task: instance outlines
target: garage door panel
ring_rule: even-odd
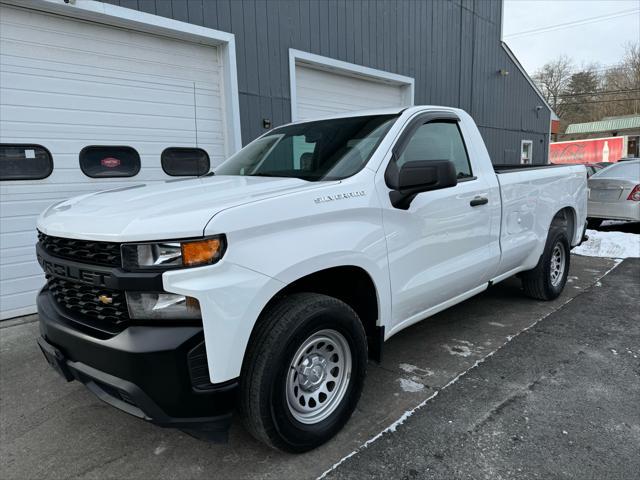
[[[28,232],[3,233],[3,244],[2,248],[15,248],[24,246],[29,245],[35,245],[37,241],[37,235],[35,231]],[[46,208],[49,204],[45,203],[42,208]]]
[[[26,291],[35,291],[34,285],[36,282],[41,286],[44,282],[44,275],[40,272],[39,274],[24,276],[20,278],[16,278],[9,280],[4,280],[0,281],[0,288],[2,291],[4,296],[9,296],[22,293]]]
[[[35,262],[29,261],[25,261],[27,262],[22,262],[11,265],[7,265],[3,270],[3,280],[7,281],[10,280],[14,280],[26,277],[36,277],[40,278],[42,275],[42,271],[39,265]]]
[[[35,245],[31,245],[27,246],[9,249],[5,248],[0,249],[1,254],[0,257],[0,266],[4,267],[10,265],[18,263],[30,262],[37,265],[33,260],[35,249]]]
[[[10,318],[17,315],[23,315],[34,312],[24,306],[36,303],[35,302],[38,291],[45,283],[43,275],[40,279],[32,279],[32,283],[39,286],[19,294],[5,295],[2,296],[2,311],[5,318]]]
[[[42,284],[34,253],[36,219],[43,209],[59,200],[96,191],[144,183],[172,180],[161,168],[160,157],[164,148],[201,146],[209,153],[212,165],[219,164],[226,155],[227,144],[222,82],[224,78],[219,48],[25,9],[0,6],[0,143],[40,144],[52,153],[54,169],[50,176],[42,180],[2,182],[0,186],[0,276],[3,280],[1,296],[1,318],[33,311],[35,294]],[[124,145],[133,147],[140,154],[141,170],[135,177],[91,179],[79,169],[79,151],[89,145]]]
[[[112,97],[108,98],[80,94],[79,92],[63,94],[53,90],[46,92],[37,92],[20,89],[13,89],[8,94],[13,105],[30,108],[38,108],[44,104],[50,109],[59,110],[67,110],[70,105],[76,105],[75,111],[84,111],[92,113],[99,111],[106,113],[120,113],[142,115],[157,116],[159,111],[162,111],[162,116],[173,117],[179,117],[193,119],[195,106],[187,104],[171,104],[161,101],[162,97],[140,100],[120,99]],[[210,112],[203,112],[205,118],[209,116]]]
[[[60,67],[70,65],[76,68],[87,64],[81,63],[87,61],[87,57],[93,57],[92,62],[99,62],[101,70],[113,76],[121,76],[125,78],[135,75],[152,81],[155,77],[158,81],[165,78],[178,79],[184,78],[184,68],[194,71],[193,79],[197,81],[206,81],[208,76],[215,74],[215,70],[207,69],[197,66],[176,66],[166,62],[153,61],[147,58],[118,57],[103,53],[93,53],[89,51],[63,48],[45,43],[33,42],[26,42],[19,44],[4,37],[3,42],[6,47],[6,55],[20,56],[25,59],[35,58],[33,52],[42,49],[46,50],[49,62],[59,63]],[[131,63],[137,63],[133,69]],[[139,73],[144,70],[144,74]]]
[[[90,116],[93,123],[106,128],[120,125],[124,122],[130,126],[140,128],[155,125],[168,129],[173,125],[177,128],[185,130],[193,127],[193,114],[176,116],[163,115],[159,112],[155,115],[151,115],[129,112],[122,112],[116,113],[85,110],[81,108],[64,108],[29,106],[17,106],[4,104],[0,110],[0,115],[4,118],[11,118],[18,122],[29,122],[35,119],[42,121],[46,119],[70,126],[82,125],[83,120],[86,116]]]
[[[407,105],[406,85],[353,75],[343,72],[322,70],[317,68],[304,65],[296,65],[295,69],[296,81],[296,110],[297,118],[301,120],[330,115],[336,113],[386,107],[395,107]]]
[[[212,55],[217,64],[218,58],[216,51],[192,43],[110,27],[105,27],[94,23],[52,15],[36,14],[32,17],[33,21],[9,7],[7,15],[3,10],[3,36],[6,40],[8,48],[14,46],[27,45],[36,50],[46,48],[52,56],[61,58],[65,60],[69,59],[78,64],[89,63],[92,55],[100,57],[106,69],[115,65],[124,66],[128,63],[137,63],[139,69],[154,69],[153,65],[177,70],[186,68],[195,72],[206,71],[209,66],[201,63],[202,55]],[[118,50],[118,55],[112,55],[110,49],[104,49],[106,43]]]
[[[67,125],[59,125],[45,124],[38,122],[2,122],[2,141],[16,143],[32,143],[35,137],[52,152],[56,152],[54,161],[58,159],[61,155],[72,154],[77,161],[77,155],[83,146],[92,145],[103,143],[118,145],[135,143],[138,147],[149,148],[152,154],[163,149],[162,145],[174,146],[177,142],[186,143],[190,146],[194,146],[196,138],[194,129],[162,129],[122,127],[111,127],[107,133],[102,126],[92,125],[79,125],[70,130]],[[199,131],[199,135],[206,141],[213,142],[219,146],[224,142],[224,136],[219,132],[215,131],[205,132]]]
[[[154,76],[136,74],[132,72],[118,73],[89,67],[78,68],[77,66],[56,64],[48,61],[41,61],[28,58],[11,58],[2,53],[2,74],[16,76],[21,74],[18,85],[37,90],[52,90],[66,92],[76,92],[88,86],[95,87],[90,92],[95,95],[110,97],[117,96],[121,98],[139,98],[150,93],[165,94],[170,93],[171,101],[175,103],[183,103],[187,101],[190,94],[192,99],[194,82],[180,79],[159,79]],[[53,84],[55,88],[49,88],[49,82]],[[185,95],[179,98],[174,95]],[[214,87],[210,91],[217,92]]]
[[[35,216],[31,215],[29,216],[22,216],[3,218],[0,219],[0,230],[5,233],[12,233],[24,231],[31,229],[34,227]]]

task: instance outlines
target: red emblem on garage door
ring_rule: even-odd
[[[114,168],[120,166],[121,162],[119,159],[112,157],[106,157],[101,160],[101,164],[103,167],[110,168]]]

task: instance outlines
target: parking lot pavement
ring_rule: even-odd
[[[399,479],[425,478],[488,479],[518,478],[625,479],[638,478],[640,470],[640,312],[640,259],[628,259],[600,282],[601,286],[592,288],[518,337],[419,409],[393,432],[387,433],[327,474],[328,479],[394,478]]]
[[[315,478],[465,371],[506,343],[523,330],[555,311],[589,287],[599,284],[600,278],[616,264],[614,260],[573,256],[569,281],[563,295],[553,302],[541,302],[528,299],[521,294],[518,280],[510,278],[480,295],[399,333],[385,345],[385,358],[381,365],[370,364],[365,390],[357,410],[344,430],[331,442],[308,454],[294,456],[270,450],[255,441],[235,422],[227,445],[205,443],[180,432],[156,427],[120,412],[96,399],[77,382],[66,384],[48,367],[34,343],[39,330],[36,323],[0,325],[0,475],[3,479],[24,478],[225,478]],[[451,405],[462,407],[467,403],[466,392],[460,396],[447,396]],[[504,363],[505,385],[513,382],[509,373],[512,363]],[[522,350],[523,359],[536,353]],[[514,360],[513,369],[522,367]]]

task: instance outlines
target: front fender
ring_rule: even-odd
[[[163,284],[165,291],[197,298],[202,312],[204,336],[211,382],[218,383],[237,378],[240,374],[245,351],[254,325],[263,308],[273,296],[285,286],[282,282],[260,273],[224,260],[215,265],[192,269],[168,271],[163,274]]]

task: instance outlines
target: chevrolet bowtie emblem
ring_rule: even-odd
[[[99,296],[98,299],[102,304],[108,305],[113,303],[113,298],[103,294]]]

